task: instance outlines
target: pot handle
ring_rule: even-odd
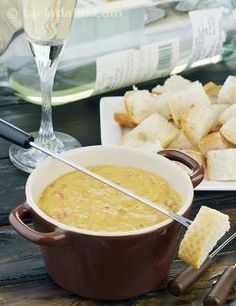
[[[169,159],[170,160],[177,161],[183,164],[192,170],[192,173],[190,174],[190,178],[192,182],[194,188],[196,187],[203,181],[204,177],[204,169],[202,165],[197,161],[188,155],[182,152],[182,151],[171,149],[168,149],[157,152],[161,155]]]
[[[32,242],[40,245],[49,246],[60,245],[65,244],[66,241],[68,241],[68,238],[64,232],[57,230],[53,232],[45,233],[39,232],[32,229],[23,222],[23,219],[27,216],[31,216],[31,209],[26,206],[27,205],[22,204],[11,211],[9,218],[10,223],[17,232],[25,238]]]

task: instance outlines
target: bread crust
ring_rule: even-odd
[[[193,222],[189,227],[185,234],[184,238],[181,242],[179,250],[179,257],[185,261],[190,265],[198,270],[216,244],[224,235],[230,228],[229,218],[228,215],[222,213],[214,209],[204,206],[202,206],[196,217]]]
[[[220,131],[225,138],[229,141],[235,145],[236,145],[236,117],[231,117],[222,127],[220,130]]]

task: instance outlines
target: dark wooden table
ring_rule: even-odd
[[[18,235],[9,224],[8,216],[11,209],[24,201],[24,186],[28,175],[13,167],[8,158],[9,144],[0,139],[0,305],[35,306],[41,305],[45,306],[76,305],[86,306],[93,305],[110,305],[117,306],[130,305],[145,306],[162,305],[166,306],[177,305],[202,305],[202,301],[212,285],[214,277],[226,267],[236,262],[236,242],[234,241],[217,256],[217,260],[206,274],[198,281],[190,292],[178,298],[169,295],[164,286],[157,291],[135,299],[121,302],[98,302],[85,299],[69,293],[58,287],[50,278],[44,266],[39,247],[27,241]],[[56,130],[69,133],[79,139],[84,146],[100,144],[99,97],[94,97],[85,101],[81,101],[58,107],[54,109],[54,121]],[[38,130],[41,111],[39,107],[22,101],[9,89],[2,89],[0,91],[0,117],[28,131]],[[230,215],[233,231],[236,226],[236,191],[230,192],[195,192],[192,217],[196,214],[199,208],[203,204],[219,210]],[[221,83],[229,74],[236,74],[236,65],[232,62],[228,64],[220,64],[194,70],[185,74],[189,79],[205,82],[212,80]],[[168,279],[174,278],[186,265],[177,258],[171,268]],[[227,301],[227,305],[236,305],[236,291],[233,290]],[[157,82],[149,82],[141,87],[152,88]],[[112,92],[112,95],[124,94],[124,90]]]

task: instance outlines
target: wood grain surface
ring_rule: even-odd
[[[125,306],[148,306],[161,305],[165,306],[180,305],[202,305],[202,300],[211,287],[215,277],[228,266],[236,263],[236,245],[235,241],[226,247],[217,257],[216,261],[210,269],[194,286],[188,293],[178,298],[169,295],[164,284],[156,291],[135,299],[118,302],[100,302],[88,300],[69,293],[60,288],[52,281],[45,268],[39,247],[27,241],[18,235],[9,224],[8,216],[11,209],[24,201],[24,186],[28,175],[23,173],[12,166],[8,158],[9,143],[0,139],[0,306],[12,305],[23,306],[36,306],[40,305],[51,306],[70,306],[74,305],[83,306]],[[100,144],[99,100],[99,96],[55,108],[53,113],[56,130],[69,133],[80,140],[83,145],[91,145]],[[13,93],[10,89],[0,88],[0,117],[9,121],[27,131],[37,130],[39,126],[40,114],[40,107],[24,102]],[[230,192],[195,192],[195,197],[191,218],[195,216],[201,205],[206,205],[217,209],[230,215],[232,226],[231,232],[236,230],[236,191]],[[232,62],[228,64],[218,64],[184,73],[191,80],[199,80],[205,83],[210,80],[220,83],[230,74],[235,74],[236,64]],[[168,278],[169,280],[176,276],[186,265],[181,261],[177,259],[173,262]],[[227,301],[227,305],[236,306],[236,292],[234,288]],[[140,88],[152,88],[158,81],[153,81],[141,85]],[[119,90],[106,95],[122,95],[126,90]]]

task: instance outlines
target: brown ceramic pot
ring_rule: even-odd
[[[59,176],[71,171],[69,167],[55,160],[49,158],[38,167],[30,176],[26,185],[26,195],[27,203],[19,206],[10,213],[10,223],[22,236],[31,241],[40,245],[48,271],[54,280],[62,287],[76,294],[93,299],[108,300],[116,300],[134,297],[156,289],[162,280],[166,278],[174,255],[178,247],[180,232],[183,227],[175,221],[168,219],[154,226],[137,231],[111,233],[107,232],[96,232],[70,227],[51,219],[38,208],[37,201],[44,188]],[[202,180],[204,176],[203,168],[194,160],[187,155],[175,150],[165,150],[157,154],[148,153],[133,149],[113,146],[96,146],[83,148],[67,152],[64,156],[86,167],[94,165],[111,164],[141,168],[158,174],[168,180],[171,186],[181,194],[183,205],[178,214],[188,216],[193,199],[193,190]],[[189,177],[184,170],[168,159],[179,161],[192,169],[192,173]],[[35,230],[31,229],[23,222],[23,218],[31,216]]]

